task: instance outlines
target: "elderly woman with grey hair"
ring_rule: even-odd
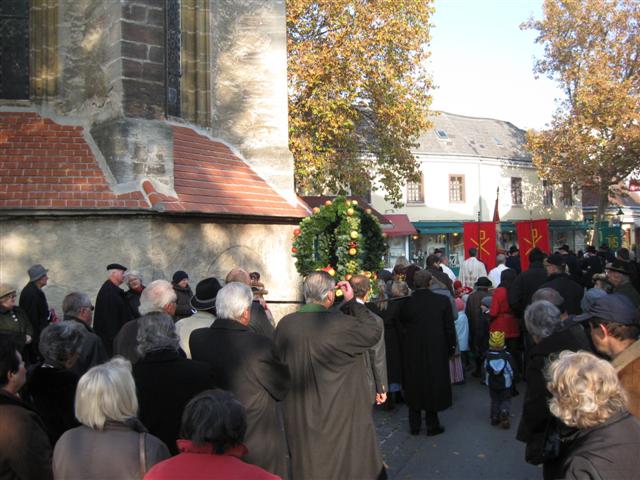
[[[44,360],[32,370],[26,384],[27,396],[44,421],[52,446],[65,431],[77,425],[74,413],[74,399],[79,376],[71,370],[80,354],[85,334],[82,326],[71,322],[63,322],[47,326],[40,334],[39,350]]]
[[[142,315],[139,310],[141,295],[145,288],[144,281],[142,274],[135,270],[125,273],[125,279],[129,288],[125,293],[125,299],[132,313],[132,318],[138,318]]]
[[[563,350],[576,351],[582,350],[591,351],[591,345],[582,326],[574,323],[562,322],[560,310],[550,302],[545,300],[540,300],[532,303],[525,311],[524,319],[526,327],[534,342],[527,355],[526,369],[527,389],[523,405],[523,411],[517,434],[517,439],[526,443],[525,458],[527,462],[538,465],[545,462],[548,458],[549,453],[544,450],[547,433],[553,422],[548,405],[548,401],[551,395],[547,389],[544,371],[548,363]]]
[[[140,480],[153,465],[171,456],[168,449],[159,439],[149,433],[137,418],[138,404],[136,393],[136,387],[131,374],[131,363],[121,358],[117,357],[106,363],[92,368],[80,378],[75,399],[75,414],[81,425],[64,433],[54,448],[53,461],[54,477],[60,479],[97,479]]]
[[[199,393],[213,386],[209,365],[203,362],[187,359],[179,346],[179,340],[173,320],[167,313],[150,313],[138,319],[138,329],[137,334],[138,350],[142,357],[133,367],[133,375],[136,383],[140,408],[140,419],[150,432],[162,440],[173,454],[178,454],[176,443],[178,436],[182,411],[189,400]]]

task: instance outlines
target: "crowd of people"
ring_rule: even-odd
[[[488,272],[472,248],[457,278],[439,250],[428,256],[423,269],[401,257],[393,270],[371,275],[355,275],[340,283],[323,270],[308,275],[303,282],[304,306],[276,322],[264,297],[268,293],[258,274],[234,267],[222,281],[212,277],[201,280],[192,291],[188,273],[177,270],[170,281],[159,279],[146,284],[141,274],[115,262],[107,266],[107,277],[94,302],[85,292],[71,292],[63,299],[61,320],[49,306],[43,288],[48,282],[48,269],[34,264],[17,303],[17,288],[0,283],[0,478],[152,478],[318,478],[373,479],[387,478],[372,417],[373,405],[392,410],[401,401],[408,406],[408,431],[419,436],[423,421],[428,437],[446,433],[438,413],[453,405],[452,385],[476,379],[486,386],[491,405],[486,428],[511,428],[511,398],[524,388],[523,409],[516,437],[526,444],[526,462],[543,466],[544,478],[633,478],[640,466],[640,364],[638,268],[625,248],[613,253],[589,247],[580,260],[566,245],[549,256],[537,248],[528,253],[529,269],[521,270],[517,247],[498,255],[496,268]]]

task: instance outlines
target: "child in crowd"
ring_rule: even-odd
[[[489,339],[489,350],[487,351],[484,365],[486,373],[485,379],[490,392],[491,402],[491,425],[495,426],[498,425],[504,429],[510,428],[510,422],[509,420],[514,373],[513,360],[510,353],[505,349],[505,337],[504,332],[498,331],[490,332]]]

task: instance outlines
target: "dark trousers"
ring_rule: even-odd
[[[499,390],[490,389],[491,407],[491,419],[498,419],[501,413],[503,413],[509,416],[511,407],[511,388]]]
[[[513,367],[515,367],[514,375],[516,379],[517,378],[521,377],[523,372],[523,361],[522,357],[521,340],[520,337],[510,338],[505,340],[505,345],[514,360],[515,364]]]
[[[411,431],[419,431],[420,429],[422,417],[422,410],[414,410],[409,407],[409,422]],[[432,430],[440,426],[439,420],[437,412],[426,411],[426,423],[427,431]]]

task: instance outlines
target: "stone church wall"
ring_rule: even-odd
[[[10,283],[21,289],[28,281],[27,270],[32,264],[40,263],[49,269],[49,285],[44,289],[50,304],[60,315],[63,296],[72,291],[85,291],[94,299],[101,285],[106,279],[106,264],[118,261],[129,268],[141,271],[147,284],[153,280],[163,278],[170,281],[174,270],[185,270],[190,276],[193,290],[199,280],[213,275],[223,281],[228,271],[235,266],[261,272],[262,280],[269,292],[267,300],[301,300],[301,281],[287,247],[294,225],[281,225],[213,223],[196,219],[186,219],[145,216],[122,215],[118,216],[100,216],[29,218],[3,217],[0,221],[0,281]],[[295,304],[272,304],[270,307],[276,320],[297,308]]]

